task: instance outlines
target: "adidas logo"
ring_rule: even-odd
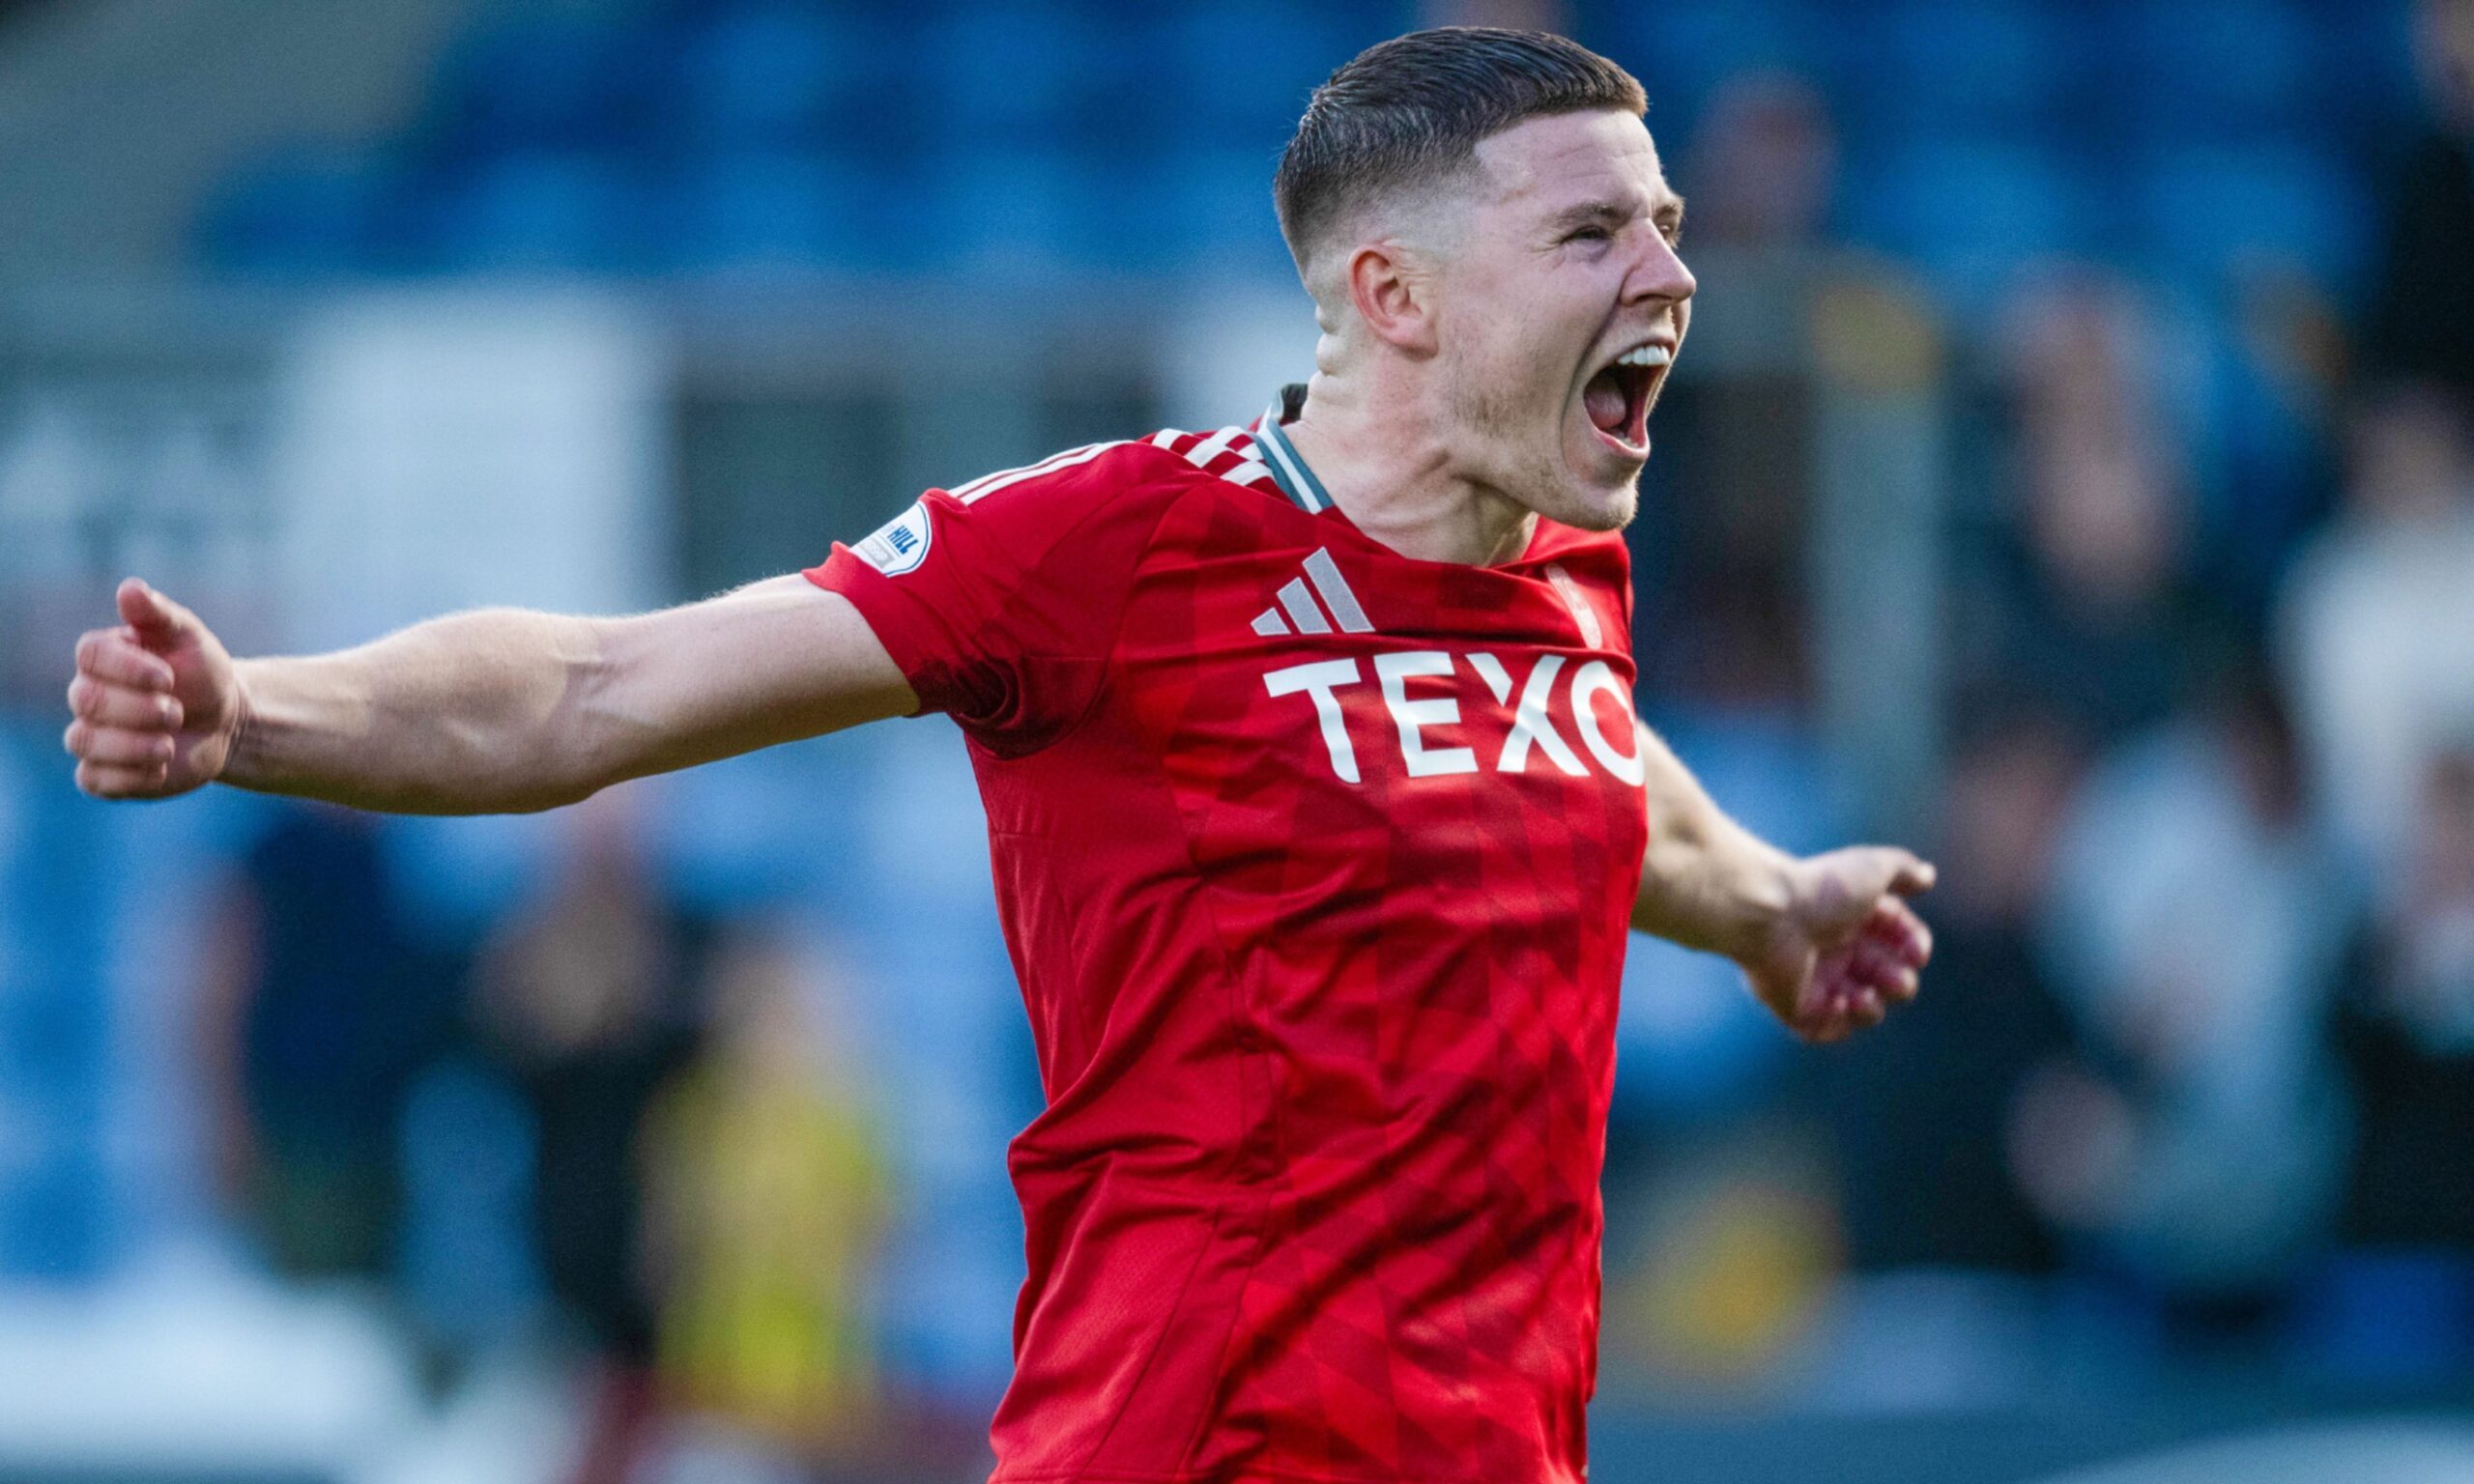
[[[1265,638],[1296,634],[1320,635],[1333,633],[1335,626],[1347,633],[1371,633],[1374,629],[1326,549],[1318,549],[1303,562],[1304,577],[1292,579],[1278,590],[1279,602],[1256,616],[1251,623],[1252,632]]]

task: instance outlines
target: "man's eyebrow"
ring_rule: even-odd
[[[1557,231],[1597,223],[1619,223],[1628,218],[1630,213],[1621,204],[1613,200],[1600,198],[1579,202],[1558,211],[1550,220],[1550,225]]]
[[[1625,204],[1611,199],[1597,198],[1576,203],[1556,213],[1550,220],[1550,228],[1560,232],[1586,225],[1601,223],[1621,223],[1631,218],[1635,213]],[[1649,215],[1671,228],[1681,224],[1686,204],[1682,196],[1670,193],[1658,198],[1650,205]]]

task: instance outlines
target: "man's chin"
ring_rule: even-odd
[[[1620,531],[1632,521],[1638,509],[1638,480],[1642,464],[1625,462],[1621,468],[1603,468],[1569,477],[1554,503],[1561,508],[1540,508],[1539,513],[1567,526],[1589,531]],[[1600,459],[1602,465],[1614,465],[1616,461]]]
[[[1595,532],[1612,532],[1625,528],[1637,514],[1637,489],[1627,485],[1620,489],[1570,487],[1558,492],[1555,499],[1535,503],[1532,508],[1540,516],[1571,528]]]
[[[1637,490],[1627,485],[1622,492],[1597,501],[1582,502],[1582,507],[1575,510],[1571,518],[1559,518],[1559,523],[1579,529],[1596,532],[1619,531],[1629,525],[1637,513]]]

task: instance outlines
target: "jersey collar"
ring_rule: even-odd
[[[1273,478],[1282,493],[1309,515],[1331,509],[1334,503],[1327,491],[1289,440],[1281,425],[1301,414],[1308,389],[1302,383],[1285,385],[1257,423],[1256,433]]]

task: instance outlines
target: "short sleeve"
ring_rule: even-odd
[[[1098,696],[1137,565],[1176,488],[1161,478],[1146,479],[1145,445],[1110,443],[927,495],[854,546],[837,543],[827,560],[802,575],[851,601],[920,697],[924,710],[945,712],[994,752],[1019,754],[1046,745],[1081,719]]]

